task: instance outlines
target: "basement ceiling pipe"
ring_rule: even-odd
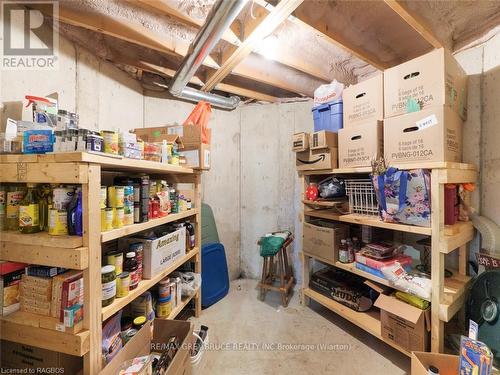
[[[173,96],[192,101],[204,100],[216,106],[228,109],[235,109],[240,100],[238,96],[226,97],[208,93],[187,87],[187,83],[189,82],[208,55],[244,7],[248,0],[218,0],[213,7],[206,19],[205,23],[196,36],[189,49],[189,51],[173,78],[169,87],[169,91]]]

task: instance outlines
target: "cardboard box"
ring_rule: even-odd
[[[384,154],[389,164],[415,162],[460,162],[462,153],[462,122],[458,115],[447,106],[432,106],[420,111],[384,120]]]
[[[1,350],[0,361],[0,367],[6,369],[6,368],[15,369],[38,369],[38,373],[57,373],[52,371],[58,370],[60,374],[77,374],[83,367],[83,358],[79,357],[22,344],[2,340],[0,343]]]
[[[182,228],[154,240],[150,240],[139,238],[129,238],[124,241],[127,243],[132,243],[141,242],[144,244],[143,265],[143,279],[150,279],[170,265],[177,259],[184,256],[186,253],[186,230],[183,226]]]
[[[309,149],[309,134],[305,132],[301,132],[293,135],[292,144],[292,151],[295,152],[300,152],[305,151]]]
[[[303,251],[308,253],[330,261],[335,262],[338,260],[338,249],[341,239],[347,238],[348,232],[348,226],[341,224],[332,224],[332,227],[320,226],[312,223],[304,222],[303,227]]]
[[[337,133],[321,130],[323,131],[314,132],[310,134],[309,146],[311,150],[319,150],[327,148],[338,148],[338,137]]]
[[[338,148],[325,148],[327,149],[312,150],[310,149],[306,151],[296,153],[296,168],[298,171],[307,170],[319,170],[334,169],[338,167]]]
[[[183,151],[182,149],[182,153],[186,157],[187,163],[187,167],[195,168],[205,170],[209,170],[211,167],[211,154],[210,145],[205,144],[201,144],[195,147],[187,146]]]
[[[382,337],[393,342],[399,346],[410,352],[415,351],[427,351],[430,343],[430,309],[424,310],[419,309],[395,298],[381,294],[376,300],[374,305],[380,309],[380,312]]]
[[[383,150],[383,121],[369,121],[371,122],[357,124],[348,128],[340,129],[338,134],[339,140],[339,164],[340,168],[360,167],[367,167],[371,166],[371,161],[384,155]]]
[[[439,369],[439,375],[457,375],[459,370],[459,356],[435,353],[424,352],[420,352],[414,351],[411,356],[411,375],[428,375],[429,366],[433,366]]]
[[[384,116],[383,74],[379,74],[355,85],[352,85],[345,89],[342,94],[343,99],[344,125],[344,129],[360,123],[373,122],[379,120],[383,120]]]
[[[423,108],[436,105],[447,105],[465,121],[467,113],[467,77],[463,69],[449,52],[441,48],[384,71],[384,109],[385,119],[407,113],[406,107],[408,98],[412,98],[420,102]]]
[[[201,127],[197,125],[175,125],[173,126],[166,126],[167,130],[167,134],[175,134],[179,135],[182,139],[184,144],[192,146],[194,145],[198,145],[202,144],[202,134]],[[208,140],[208,144],[211,144],[211,131],[210,127],[207,131]]]
[[[152,142],[161,143],[165,140],[169,143],[177,143],[179,148],[184,148],[183,141],[179,135],[175,134],[168,134],[168,127],[154,127],[152,128],[137,128],[133,130],[136,136],[146,142]]]

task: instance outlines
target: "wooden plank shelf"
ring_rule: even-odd
[[[88,247],[65,248],[46,246],[21,244],[10,242],[0,241],[0,260],[5,260],[9,261],[49,266],[54,266],[78,270],[85,270],[88,266],[89,251]]]
[[[449,253],[472,240],[474,236],[474,228],[472,222],[458,222],[449,228],[451,233],[455,234],[446,235],[446,230],[445,235],[441,236],[440,241],[440,251],[445,254]]]
[[[340,206],[347,203],[347,198],[343,199],[335,200],[320,200],[314,201],[308,200],[304,200],[301,202],[309,206],[318,207],[330,207],[328,208]]]
[[[175,214],[170,214],[164,217],[147,221],[147,222],[129,225],[101,233],[101,242],[106,242],[141,232],[145,230],[186,218],[194,216],[200,211],[196,208]]]
[[[156,275],[151,279],[147,280],[141,280],[137,288],[133,290],[131,290],[127,296],[122,298],[115,298],[114,302],[108,306],[102,308],[102,320],[104,321],[131,302],[143,293],[155,285],[162,279],[174,271],[179,267],[190,260],[199,253],[199,248],[195,247],[184,256],[178,259],[160,273]]]
[[[79,236],[54,236],[50,235],[46,232],[42,232],[30,234],[24,234],[17,231],[2,231],[0,234],[0,238],[2,242],[8,242],[16,244],[62,248],[71,249],[79,248],[83,246],[83,238]]]
[[[379,216],[372,216],[356,214],[349,214],[347,215],[341,215],[338,220],[344,222],[355,224],[365,225],[387,229],[425,235],[431,235],[431,227],[422,227],[410,225],[395,223],[388,223],[380,220]]]
[[[303,288],[303,294],[344,318],[354,324],[358,326],[364,330],[407,356],[412,356],[409,352],[381,336],[381,327],[380,314],[378,311],[372,310],[365,312],[357,312],[309,288]]]
[[[2,339],[18,343],[35,346],[41,348],[64,353],[76,356],[83,356],[90,350],[89,334],[89,330],[83,330],[75,334],[62,332],[55,329],[43,328],[49,326],[50,321],[56,322],[54,318],[39,316],[19,311],[6,316],[0,317],[0,330]]]
[[[308,216],[312,217],[338,221],[340,217],[342,214],[337,211],[339,210],[331,209],[323,209],[319,210],[305,210],[304,212],[304,216]]]

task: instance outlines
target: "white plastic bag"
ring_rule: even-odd
[[[194,295],[201,285],[201,274],[197,273],[189,272],[173,272],[172,276],[181,278],[181,289],[183,297],[189,297]]]
[[[410,274],[409,275],[398,262],[396,262],[389,266],[381,267],[381,271],[388,280],[397,287],[410,294],[415,295],[423,299],[429,300],[431,299],[432,287],[430,279]]]
[[[342,93],[345,85],[341,83],[334,79],[330,84],[325,84],[318,87],[314,92],[314,106],[318,106],[318,105],[338,100],[342,98]]]

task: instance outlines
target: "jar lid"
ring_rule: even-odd
[[[135,255],[135,252],[127,252],[126,255],[127,258],[131,258],[135,257],[136,253]]]
[[[115,272],[115,266],[111,265],[106,265],[101,268],[101,274],[105,274],[113,272]]]
[[[142,325],[146,323],[146,317],[144,316],[140,316],[136,317],[133,321],[133,324],[137,326],[140,325]]]

